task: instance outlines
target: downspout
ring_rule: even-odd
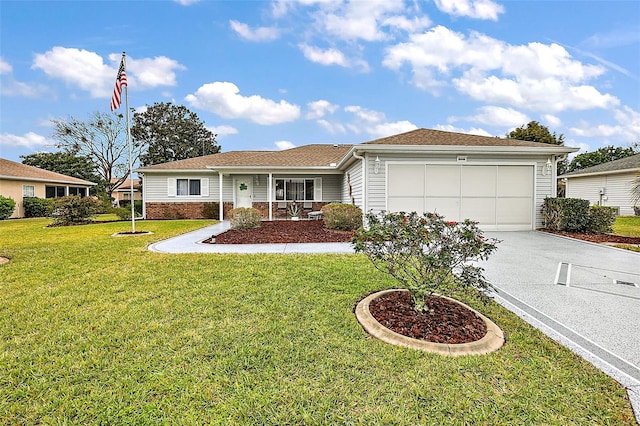
[[[222,222],[224,213],[223,198],[223,175],[221,171],[219,171],[219,218]]]
[[[139,177],[140,177],[141,181],[140,191],[142,191],[142,215],[143,219],[146,219],[146,191],[143,191],[142,185],[143,183],[144,178],[144,174],[142,173],[138,173]]]
[[[362,161],[362,209],[364,215],[367,211],[367,188],[366,161],[365,157],[359,155],[353,150],[353,157],[357,159]]]
[[[558,186],[557,173],[558,163],[565,160],[567,158],[567,154],[563,154],[565,155],[558,156],[554,156],[554,166],[552,174],[552,193],[555,199],[558,195]]]

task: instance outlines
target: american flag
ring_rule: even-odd
[[[127,84],[127,80],[125,68],[125,59],[123,54],[116,79],[114,90],[111,101],[111,112],[119,108],[121,104],[121,96],[122,86]]]

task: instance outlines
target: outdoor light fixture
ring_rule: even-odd
[[[377,174],[379,173],[380,161],[379,157],[377,155],[374,164],[374,173]]]
[[[545,165],[542,170],[542,174],[546,176],[552,172],[553,166],[550,158],[549,157]]]

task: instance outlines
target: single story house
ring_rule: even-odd
[[[133,181],[133,197],[134,201],[138,201],[142,200],[142,182],[138,179],[125,179],[121,184],[114,188],[112,195],[114,205],[117,207],[128,205],[131,199],[131,186]],[[110,180],[113,184],[118,181],[118,178],[114,178]]]
[[[0,158],[0,195],[11,198],[17,203],[11,218],[19,218],[24,217],[24,204],[23,199],[28,197],[47,198],[54,198],[72,195],[88,196],[90,187],[97,184],[88,181],[31,166]]]
[[[487,230],[529,230],[542,226],[540,209],[545,197],[555,197],[557,162],[578,148],[516,140],[424,129],[417,130],[354,145],[320,144],[307,145],[281,151],[232,151],[140,168],[136,171],[144,176],[143,215],[150,219],[178,217],[201,218],[207,204],[216,203],[221,218],[233,207],[254,207],[261,211],[265,219],[287,217],[287,207],[294,202],[298,203],[304,212],[318,211],[324,205],[335,201],[355,204],[365,212],[394,211],[438,212],[454,222],[470,217]]]
[[[577,198],[589,200],[592,205],[598,205],[614,207],[619,209],[619,215],[634,215],[634,198],[632,192],[633,181],[640,175],[640,154],[635,155],[564,174],[558,177],[566,183],[566,198]]]

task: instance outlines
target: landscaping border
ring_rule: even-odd
[[[458,344],[451,344],[437,343],[411,338],[397,333],[385,327],[377,321],[369,311],[369,307],[371,302],[385,294],[398,291],[409,291],[405,289],[388,289],[371,294],[359,302],[355,310],[356,318],[368,334],[390,344],[449,356],[476,355],[487,354],[496,351],[504,345],[505,341],[503,332],[494,322],[462,302],[443,296],[438,296],[459,304],[470,310],[480,317],[486,323],[487,333],[482,339],[473,342]]]

